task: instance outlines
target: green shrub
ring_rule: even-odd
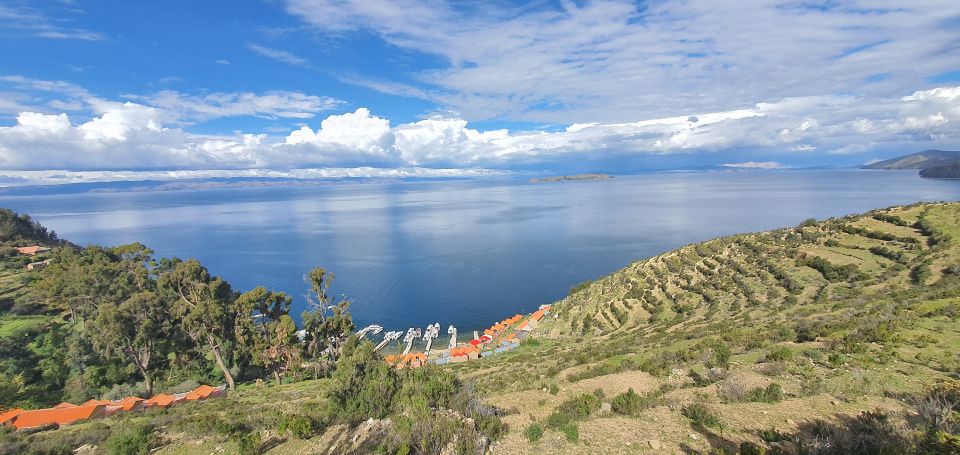
[[[254,431],[248,433],[235,436],[234,439],[237,443],[239,455],[259,455],[261,452],[261,437],[259,431]]]
[[[111,455],[148,455],[155,442],[152,425],[145,423],[135,423],[122,427],[119,431],[115,432],[107,439],[106,444],[107,453]]]
[[[789,361],[793,360],[794,356],[794,351],[786,346],[776,346],[771,348],[764,358],[764,361],[768,362],[785,361]]]
[[[576,443],[579,439],[579,430],[577,424],[573,422],[569,422],[560,429],[564,434],[568,442]]]
[[[557,395],[559,392],[559,386],[556,384],[551,384],[549,388],[549,393],[553,395]]]
[[[562,414],[566,416],[571,420],[581,420],[585,419],[599,407],[600,403],[599,399],[594,394],[583,394],[567,400],[559,405],[554,414]]]
[[[720,419],[718,415],[705,404],[700,402],[695,402],[682,407],[682,415],[690,419],[693,424],[707,427],[716,428],[720,426]]]
[[[770,384],[765,388],[759,387],[752,389],[749,393],[749,401],[756,402],[773,403],[778,402],[783,400],[784,396],[781,385],[775,382]]]
[[[789,438],[789,435],[782,434],[773,428],[769,428],[771,429],[762,430],[759,435],[763,441],[768,443],[773,442],[777,442],[785,440]]]
[[[487,436],[492,440],[497,440],[504,434],[507,432],[507,427],[499,417],[495,415],[481,415],[474,418],[477,430],[481,433]]]
[[[766,448],[749,442],[741,442],[738,453],[740,455],[766,455]]]
[[[572,295],[577,293],[588,288],[589,288],[592,283],[592,280],[586,280],[570,288],[569,295]]]
[[[310,417],[299,415],[285,415],[281,417],[278,429],[279,433],[284,434],[289,432],[294,438],[301,439],[307,439],[311,437],[315,434],[315,422]]]
[[[926,263],[921,263],[912,269],[910,273],[910,278],[914,284],[924,284],[932,275],[929,265]]]
[[[535,422],[528,426],[525,431],[525,435],[528,441],[532,443],[536,443],[542,438],[543,434],[543,428],[540,424]]]
[[[333,384],[328,394],[330,415],[338,421],[350,424],[355,424],[371,418],[378,419],[384,418],[391,412],[395,394],[399,391],[399,375],[375,354],[371,343],[363,343],[351,353],[343,356],[338,362],[333,378]]]
[[[628,391],[614,397],[611,403],[611,408],[613,412],[624,415],[632,416],[636,416],[644,410],[664,404],[663,393],[659,391],[650,392],[642,396],[635,393],[631,387]]]

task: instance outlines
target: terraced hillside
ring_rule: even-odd
[[[644,453],[723,450],[734,454],[742,443],[791,453],[801,449],[816,453],[808,441],[827,438],[815,431],[844,416],[880,408],[898,417],[913,412],[903,399],[922,392],[939,379],[955,377],[960,369],[960,298],[960,204],[927,204],[878,210],[864,215],[805,222],[796,228],[727,237],[687,246],[634,264],[577,290],[554,306],[555,318],[542,325],[542,337],[497,360],[458,367],[461,376],[474,380],[495,405],[517,412],[504,419],[513,430],[498,445],[505,452],[566,453]],[[716,421],[686,416],[702,406]],[[602,402],[615,404],[609,413],[599,409]],[[580,414],[570,418],[574,403],[580,403]],[[635,403],[617,412],[617,401]],[[546,432],[534,443],[539,428]],[[622,395],[630,388],[638,395]]]

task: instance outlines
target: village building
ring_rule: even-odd
[[[38,245],[32,245],[34,246],[17,247],[16,249],[19,254],[31,256],[50,251],[50,248]]]
[[[36,262],[34,262],[27,264],[26,269],[29,271],[39,270],[49,265],[50,264],[50,260],[48,258],[47,260]]]

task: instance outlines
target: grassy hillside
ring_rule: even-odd
[[[424,368],[395,377],[371,376],[368,367],[337,368],[339,377],[272,386],[243,385],[227,398],[82,424],[30,436],[9,434],[0,439],[0,453],[20,453],[17,448],[90,444],[102,452],[132,428],[144,428],[159,453],[365,453],[409,449],[413,453],[470,453],[475,446],[425,440],[422,435],[463,431],[458,422],[470,422],[471,433],[459,433],[452,441],[471,441],[480,433],[494,437],[493,453],[883,453],[959,453],[960,389],[956,381],[960,359],[960,204],[922,204],[821,221],[810,220],[795,228],[721,238],[689,246],[638,262],[605,277],[578,287],[555,305],[533,336],[508,353],[458,365]],[[365,421],[364,407],[351,407],[351,418],[334,421],[329,416],[349,394],[331,393],[349,384],[371,394],[370,384],[395,384],[401,405]],[[419,444],[397,444],[397,434],[420,439]],[[464,386],[442,378],[452,371]],[[463,398],[452,398],[451,387],[463,390]]]
[[[882,169],[886,170],[909,169],[921,169],[950,164],[960,158],[960,152],[955,151],[927,150],[916,153],[897,157],[863,166],[864,169]]]
[[[555,305],[557,319],[545,323],[536,345],[490,361],[459,367],[461,376],[474,380],[495,406],[518,411],[504,420],[513,430],[498,445],[507,452],[566,453],[655,453],[654,445],[670,452],[723,450],[734,454],[743,442],[790,453],[802,446],[809,451],[817,431],[859,412],[880,409],[896,415],[914,413],[902,400],[960,372],[960,329],[955,320],[960,311],[960,267],[960,204],[938,204],[894,208],[821,222],[807,221],[797,228],[722,238],[690,246],[636,263],[580,289]],[[570,400],[612,402],[630,388],[640,396],[619,398],[637,403],[631,411],[603,413],[591,403],[589,416],[568,424],[557,414],[568,412]],[[543,438],[534,443],[522,429],[543,426]],[[688,408],[706,409],[712,417],[706,421]]]

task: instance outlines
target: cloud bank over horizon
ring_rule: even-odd
[[[238,115],[259,115],[311,119],[319,112],[339,106],[336,100],[297,93],[243,94],[216,94],[200,97],[168,92],[133,98],[141,102],[104,100],[87,95],[83,100],[95,114],[88,121],[74,122],[68,113],[20,112],[14,126],[0,127],[0,170],[36,171],[53,169],[79,171],[108,170],[224,170],[373,167],[384,168],[477,168],[506,169],[529,168],[595,155],[614,156],[720,153],[733,149],[778,149],[782,155],[815,153],[852,154],[875,147],[908,146],[920,142],[947,140],[960,136],[960,86],[919,91],[894,99],[867,99],[848,96],[826,96],[791,98],[757,103],[752,108],[642,120],[629,123],[593,123],[569,125],[557,131],[511,131],[507,129],[480,131],[461,118],[436,116],[413,122],[396,124],[363,108],[340,114],[330,114],[312,126],[308,123],[285,134],[249,133],[239,132],[229,135],[192,134],[181,127],[192,122]],[[62,82],[17,80],[35,85],[62,86]]]

